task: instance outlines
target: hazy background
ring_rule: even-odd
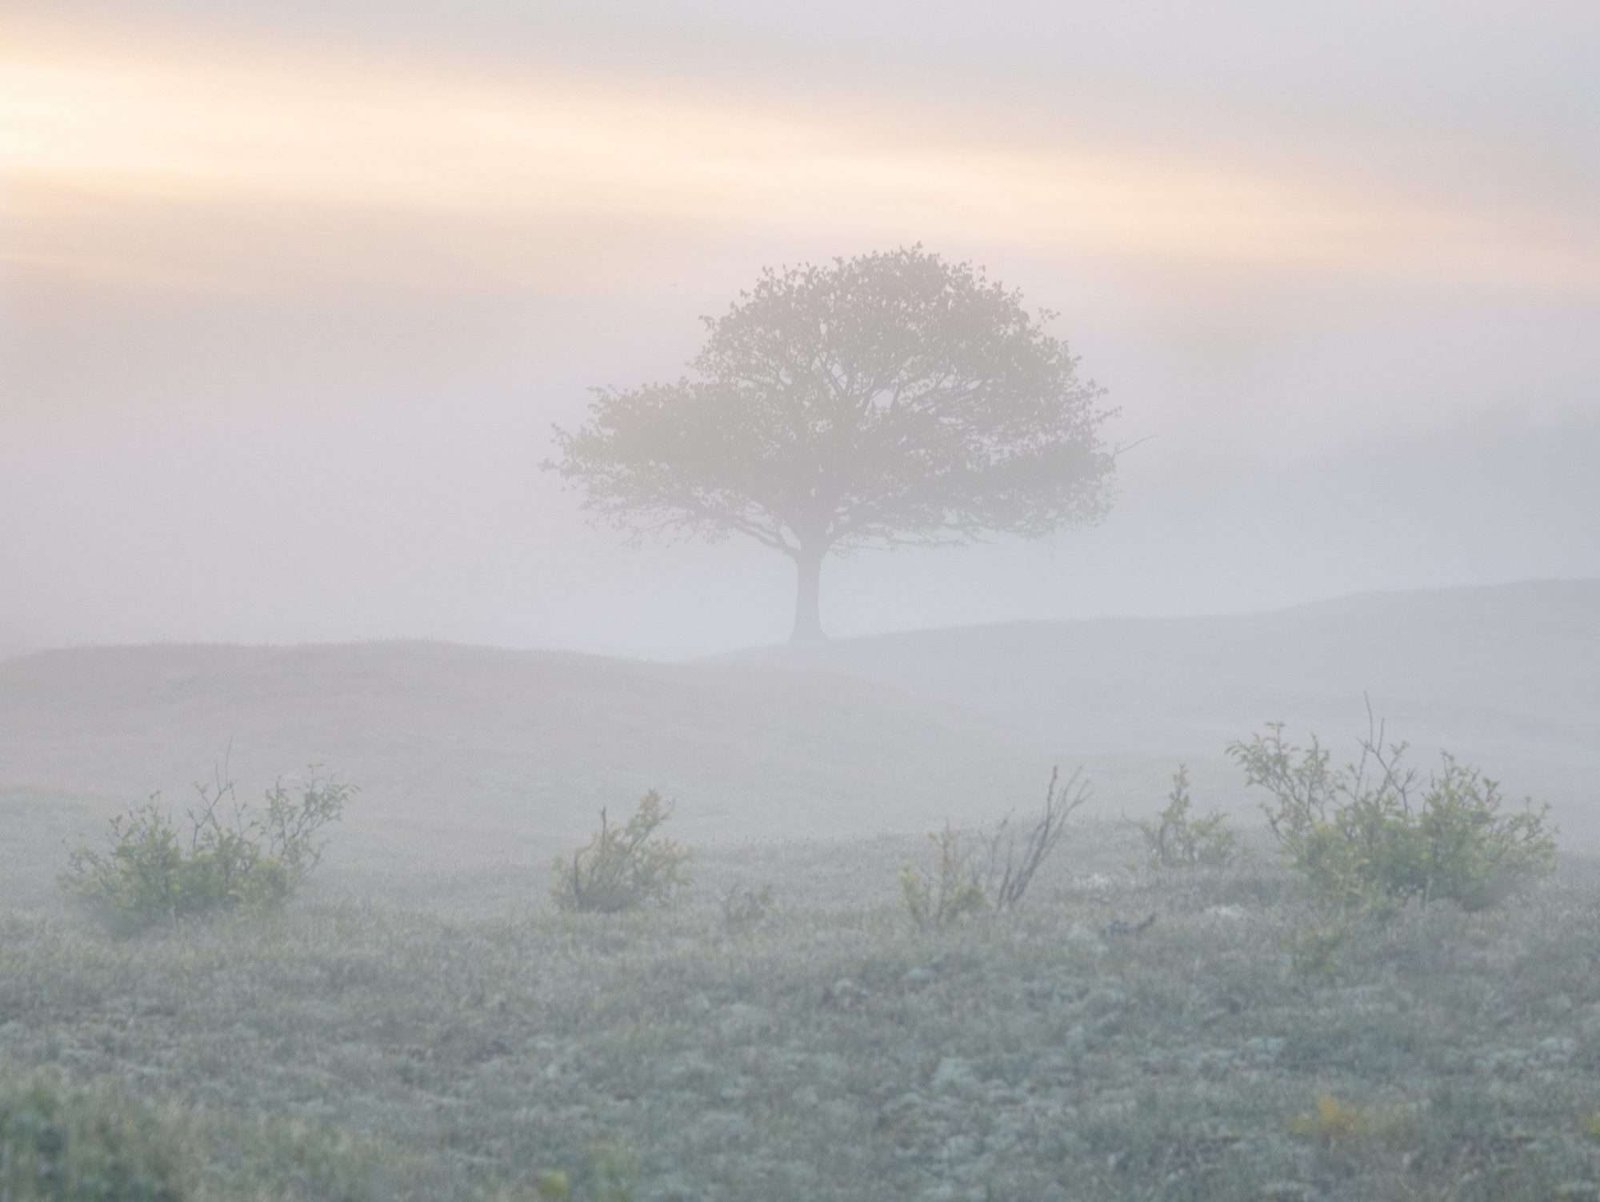
[[[1358,590],[1600,575],[1600,69],[1600,8],[1549,2],[1530,15],[1485,2],[1119,6],[852,4],[417,2],[0,3],[0,652],[77,642],[339,640],[409,636],[671,656],[782,639],[791,620],[791,565],[753,544],[627,550],[540,470],[551,424],[581,421],[586,388],[673,376],[700,345],[699,315],[720,312],[761,267],[913,243],[979,263],[1047,309],[1116,405],[1115,440],[1148,439],[1124,458],[1119,506],[1101,529],[1028,544],[829,561],[823,621],[836,634],[1005,619],[1249,610]]]

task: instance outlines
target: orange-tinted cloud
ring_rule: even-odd
[[[130,49],[35,33],[0,47],[0,183],[7,195],[0,256],[15,268],[160,289],[276,290],[346,279],[388,287],[499,287],[593,268],[595,246],[715,238],[723,231],[887,242],[946,238],[1193,267],[1355,273],[1584,292],[1600,291],[1600,240],[1586,232],[1449,209],[1396,188],[1275,171],[1269,160],[1248,168],[1096,144],[1054,145],[1005,137],[1000,113],[989,136],[981,113],[953,129],[934,114],[823,104],[806,112],[756,96],[717,96],[651,79],[624,81],[551,72],[488,76],[445,66],[401,67],[283,47],[164,43]]]

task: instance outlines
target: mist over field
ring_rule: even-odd
[[[1477,0],[1156,6],[645,3],[0,0],[0,1199],[790,1200],[1600,1198],[1600,872],[1600,70],[1600,8],[1559,0],[1523,14]]]
[[[7,14],[0,469],[0,648],[198,640],[289,643],[411,637],[673,657],[776,641],[785,635],[789,566],[747,544],[628,547],[580,520],[574,495],[536,467],[551,452],[550,426],[580,421],[591,389],[674,379],[702,342],[701,315],[720,315],[762,268],[921,243],[953,260],[971,259],[1043,310],[1117,410],[1105,433],[1120,447],[1117,501],[1101,526],[1028,542],[830,561],[826,618],[837,635],[1003,620],[1256,611],[1357,592],[1599,576],[1595,311],[1600,280],[1591,6],[1561,3],[1516,20],[1485,4],[1354,5],[1313,18],[1243,1],[1210,13],[1097,13],[1008,3],[982,23],[890,5],[863,12],[664,6],[468,6],[98,4],[79,1]]]

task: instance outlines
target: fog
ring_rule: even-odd
[[[1309,21],[1260,4],[1161,14],[1001,4],[980,24],[957,8],[538,5],[67,3],[8,14],[0,76],[0,659],[13,657],[8,779],[105,799],[183,787],[223,745],[257,746],[237,769],[254,786],[300,757],[365,773],[397,809],[373,811],[372,830],[399,830],[455,772],[477,779],[486,814],[512,803],[531,769],[515,748],[560,748],[561,823],[605,805],[611,791],[679,784],[700,798],[702,837],[918,829],[947,803],[981,818],[1007,793],[977,786],[1057,760],[1090,763],[1119,805],[1148,805],[1177,756],[1222,789],[1225,740],[1264,720],[1359,726],[1367,695],[1426,749],[1489,755],[1585,828],[1592,757],[1574,735],[1593,711],[1600,493],[1600,85],[1583,50],[1600,30],[1590,5],[1551,5],[1513,22],[1488,4],[1344,5]],[[828,554],[821,569],[821,626],[839,642],[832,657],[772,661],[795,617],[795,564],[748,538],[626,540],[545,466],[603,391],[675,380],[763,270],[917,246],[1013,287],[1114,409],[1098,433],[1117,453],[1114,500],[1101,522],[947,547]],[[496,672],[429,647],[440,643],[685,664],[677,674],[593,664],[592,709],[474,735],[473,679],[511,699],[565,679],[567,659],[506,656]],[[758,722],[742,743],[723,707],[750,689],[741,717],[789,710],[776,664],[849,674],[887,692],[783,735]],[[861,811],[881,762],[815,748],[877,722],[912,760],[940,746],[942,793]],[[403,646],[317,660],[14,658],[55,647],[366,645]],[[607,724],[626,681],[653,682],[725,759],[644,754],[670,723]],[[403,770],[385,729],[357,722],[371,672],[407,673],[438,681],[394,720],[413,735]],[[307,715],[252,707],[252,684],[305,662],[322,733],[296,749]],[[135,663],[177,692],[65,704]],[[1053,681],[1032,707],[989,697],[991,683],[1032,663]],[[738,686],[695,673],[709,655],[741,665]],[[793,822],[787,804],[810,788],[834,799]],[[739,802],[774,772],[794,790]]]
[[[877,1202],[1600,1198],[1600,979],[1594,974],[1600,826],[1600,5],[1447,0],[1119,5],[560,0],[0,0],[0,1198],[364,1199],[373,1202]],[[951,546],[848,546],[949,534]]]
[[[1249,4],[1218,13],[1073,16],[1049,6],[1002,5],[979,30],[958,11],[585,7],[232,5],[66,4],[12,16],[3,54],[3,357],[0,361],[0,643],[11,649],[114,642],[343,640],[406,636],[674,657],[774,641],[786,632],[790,565],[753,545],[626,548],[541,471],[552,423],[580,420],[590,388],[675,378],[702,341],[699,316],[720,314],[761,268],[919,242],[1022,290],[1118,406],[1120,498],[1104,525],[1039,541],[830,561],[822,602],[836,635],[1010,619],[1255,610],[1357,591],[1600,575],[1594,450],[1600,448],[1597,86],[1580,49],[1597,30],[1589,5],[1551,6],[1511,23],[1490,5],[1344,6],[1311,22]]]

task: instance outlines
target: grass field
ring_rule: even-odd
[[[96,1091],[84,1114],[141,1101],[193,1199],[559,1199],[565,1173],[571,1201],[1250,1199],[1315,1202],[1600,1199],[1600,860],[1594,860],[1599,583],[1361,599],[1252,618],[1002,627],[916,634],[682,666],[419,643],[293,648],[116,648],[44,653],[0,663],[0,1135],[9,1099],[41,1078]],[[1468,915],[1443,904],[1346,931],[1317,914],[1267,846],[1259,812],[1222,748],[1274,718],[1322,735],[1341,761],[1360,732],[1367,684],[1426,768],[1439,745],[1551,806],[1565,852],[1557,876],[1501,908]],[[317,761],[359,788],[308,886],[279,914],[164,927],[117,941],[67,904],[56,884],[71,845],[102,837],[108,817],[158,789],[179,812],[225,754],[248,801],[279,773]],[[1096,792],[1017,912],[917,931],[901,902],[899,870],[932,859],[926,831],[1029,811],[1053,763],[1086,764]],[[680,802],[668,832],[696,850],[694,886],[673,909],[613,917],[561,914],[549,901],[550,859],[653,786]],[[1196,807],[1231,812],[1251,854],[1230,869],[1152,872],[1129,817],[1152,815],[1179,759],[1194,767]],[[772,890],[772,910],[752,926],[729,924],[721,899],[739,884]]]
[[[477,870],[426,892],[332,866],[281,916],[188,925],[115,942],[54,898],[20,898],[0,916],[0,1067],[13,1080],[50,1068],[76,1083],[112,1083],[159,1108],[198,1198],[537,1198],[540,1174],[565,1170],[576,1199],[1544,1199],[1600,1197],[1600,866],[1569,857],[1555,880],[1501,910],[1469,915],[1438,905],[1308,959],[1318,931],[1285,872],[1260,848],[1234,869],[1156,874],[1139,863],[1137,832],[1092,820],[1074,828],[1019,911],[935,933],[912,930],[898,901],[897,870],[930,854],[922,839],[773,844],[700,856],[693,894],[674,910],[608,918],[555,912],[540,868]],[[773,910],[750,929],[731,929],[718,899],[737,881],[773,887]],[[1156,923],[1137,937],[1107,929],[1154,913]]]

